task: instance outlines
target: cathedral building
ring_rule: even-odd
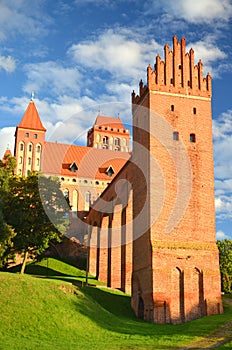
[[[32,171],[38,171],[47,176],[54,176],[58,177],[61,183],[61,188],[65,196],[69,201],[74,216],[78,214],[84,216],[98,196],[102,193],[130,157],[130,132],[126,129],[119,118],[108,117],[98,115],[93,126],[88,132],[87,147],[46,141],[46,130],[42,122],[32,98],[29,104],[22,119],[16,128],[14,156],[16,157],[16,174],[26,176]]]
[[[42,123],[33,100],[31,100],[25,114],[16,129],[15,138],[15,155],[17,162],[16,173],[27,176],[33,170],[39,171],[48,176],[56,176],[60,179],[62,192],[69,199],[73,216],[83,220],[83,231],[88,235],[88,271],[109,286],[131,294],[131,304],[137,316],[148,321],[158,323],[181,323],[204,316],[222,313],[222,309],[219,259],[216,241],[214,195],[214,175],[212,133],[212,112],[211,108],[212,88],[210,73],[204,76],[202,62],[194,63],[194,50],[186,51],[186,43],[183,37],[180,42],[174,36],[172,50],[165,44],[163,61],[158,54],[153,68],[150,64],[147,69],[147,84],[140,81],[138,94],[132,92],[133,138],[133,150],[130,152],[130,134],[119,119],[98,115],[92,128],[88,131],[86,147],[46,141],[46,130]]]

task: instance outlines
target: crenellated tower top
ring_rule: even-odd
[[[136,96],[134,90],[132,94],[132,103],[137,103],[145,92],[149,90],[178,94],[198,96],[211,98],[212,94],[211,75],[208,73],[206,77],[203,77],[203,65],[201,59],[195,66],[194,61],[194,50],[191,48],[189,52],[186,53],[186,39],[183,37],[179,43],[177,36],[173,36],[173,50],[170,50],[167,44],[164,47],[164,60],[161,60],[159,53],[156,57],[156,59],[153,70],[150,64],[147,68],[147,85],[143,84],[142,79],[140,82],[139,96]]]

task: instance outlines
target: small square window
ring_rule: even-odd
[[[34,139],[37,139],[38,137],[38,135],[36,134],[34,134]]]
[[[25,137],[28,138],[29,137],[29,133],[25,133]]]

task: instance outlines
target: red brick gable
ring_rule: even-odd
[[[35,105],[33,101],[30,101],[30,102],[24,115],[21,121],[18,126],[20,128],[36,130],[46,131],[42,123],[39,115]]]

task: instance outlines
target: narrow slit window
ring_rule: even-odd
[[[193,114],[196,114],[196,110],[197,111],[195,106],[194,108],[193,106]]]
[[[171,111],[174,111],[174,105],[171,105]]]
[[[190,142],[191,142],[195,143],[196,141],[196,135],[193,133],[191,133],[190,136]]]

